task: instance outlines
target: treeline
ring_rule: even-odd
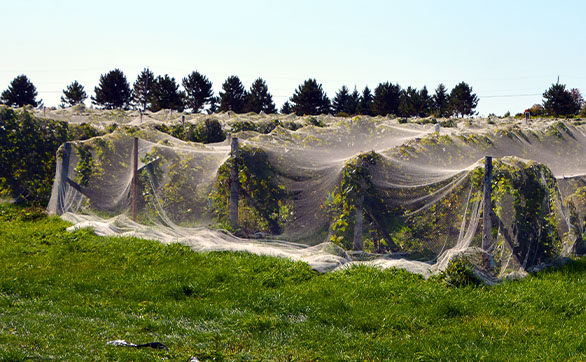
[[[194,71],[179,82],[167,74],[157,76],[147,67],[138,76],[132,87],[123,72],[117,68],[100,76],[99,84],[94,89],[95,95],[90,98],[93,105],[105,109],[136,109],[156,112],[162,109],[171,109],[196,113],[206,111],[210,113],[225,111],[231,111],[236,113],[261,112],[269,114],[278,112],[265,80],[258,77],[247,90],[237,75],[228,77],[222,85],[222,89],[217,96],[213,93],[211,81],[198,71]],[[282,114],[312,115],[332,113],[338,115],[392,115],[404,117],[418,116],[423,117],[432,115],[441,117],[473,115],[478,102],[478,98],[467,83],[461,82],[450,91],[441,83],[432,95],[425,86],[419,90],[410,86],[404,89],[399,85],[388,82],[380,83],[373,91],[367,86],[360,92],[355,89],[351,93],[347,86],[342,86],[332,99],[327,96],[322,87],[315,79],[308,79],[298,86],[293,95],[285,102],[280,110]],[[3,92],[0,101],[5,104],[18,107],[27,104],[38,106],[36,89],[25,75],[20,75],[13,80],[8,89]],[[61,107],[68,107],[84,102],[88,97],[84,88],[78,81],[74,81],[64,90],[61,99]]]

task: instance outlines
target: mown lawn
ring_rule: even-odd
[[[156,360],[187,361],[194,355],[201,360],[275,361],[448,360],[489,361],[586,360],[586,260],[578,260],[557,270],[546,271],[523,280],[492,287],[450,287],[438,280],[424,280],[418,276],[395,270],[384,271],[363,267],[322,275],[302,263],[241,253],[195,253],[180,245],[164,246],[156,242],[129,238],[102,238],[86,230],[69,233],[64,230],[69,224],[54,217],[48,218],[35,211],[2,204],[0,208],[0,361],[52,360],[79,361],[151,361]],[[106,341],[121,339],[136,343],[158,341],[168,346],[170,351],[108,346]]]

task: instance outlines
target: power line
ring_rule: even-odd
[[[482,98],[504,98],[523,97],[534,96],[538,96],[543,95],[540,93],[535,93],[531,94],[518,94],[498,95],[480,95],[477,97]]]

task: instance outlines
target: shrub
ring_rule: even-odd
[[[444,281],[447,285],[456,287],[471,286],[477,286],[483,283],[481,280],[474,272],[470,263],[463,259],[456,259],[450,261],[448,266],[440,275],[440,279]]]

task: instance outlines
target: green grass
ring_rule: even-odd
[[[48,218],[34,210],[0,204],[0,361],[48,360],[85,361],[150,361],[157,360],[186,361],[193,355],[201,360],[276,361],[403,360],[429,361],[446,360],[491,361],[586,360],[586,260],[578,260],[559,269],[542,272],[526,279],[492,287],[448,287],[439,280],[428,280],[400,271],[357,267],[341,272],[318,274],[302,263],[241,253],[195,253],[180,245],[164,246],[156,242],[129,238],[102,238],[86,230],[66,233],[67,223],[55,217]],[[160,341],[169,347],[170,351],[107,346],[106,341],[121,339],[137,343]]]

